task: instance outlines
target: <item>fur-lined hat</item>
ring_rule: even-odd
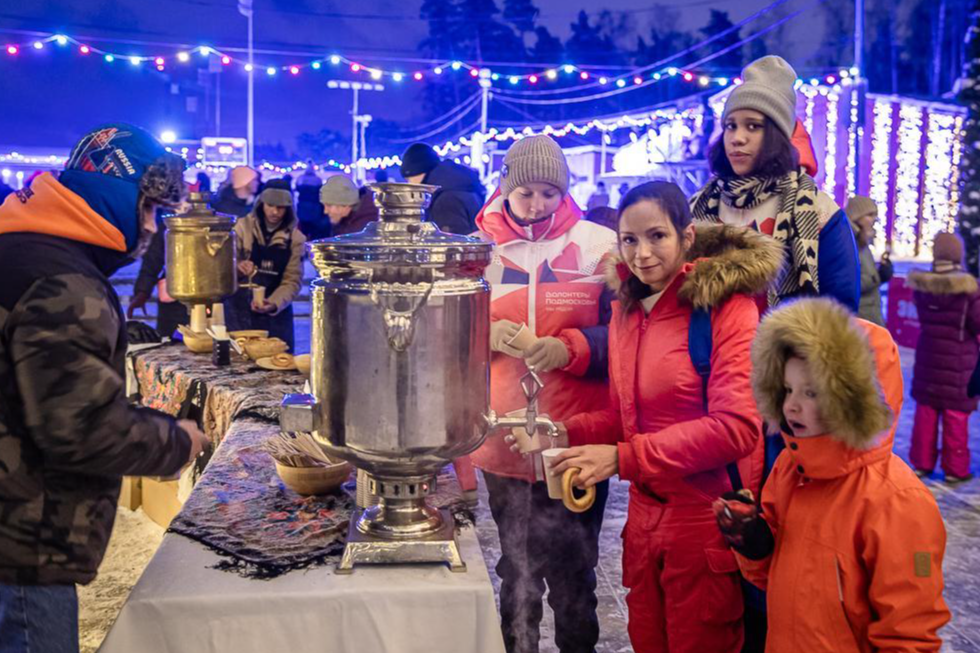
[[[874,443],[877,436],[891,425],[893,416],[882,394],[875,357],[866,332],[846,309],[832,300],[824,298],[809,298],[798,300],[773,311],[761,322],[752,347],[752,386],[757,405],[765,420],[782,424],[784,420],[782,408],[785,397],[784,367],[788,357],[795,355],[807,361],[811,376],[817,388],[817,399],[823,420],[831,436],[856,449],[867,449]]]
[[[695,242],[687,253],[687,260],[696,263],[683,282],[677,296],[696,308],[716,307],[735,294],[755,294],[763,292],[778,278],[785,261],[785,250],[782,244],[770,237],[749,228],[715,223],[695,223]],[[617,254],[608,257],[605,272],[607,284],[617,295],[624,308],[628,310],[636,301],[636,284],[642,284],[629,270],[624,260]]]

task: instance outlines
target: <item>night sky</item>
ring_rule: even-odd
[[[95,123],[118,120],[131,121],[158,133],[169,128],[182,137],[199,137],[215,133],[214,78],[221,77],[221,135],[245,136],[245,72],[231,68],[218,75],[203,75],[209,83],[210,97],[203,95],[196,69],[169,62],[163,74],[150,63],[135,67],[122,60],[107,65],[99,55],[81,56],[72,47],[60,48],[53,43],[38,52],[27,46],[15,57],[0,52],[0,146],[67,147]],[[12,30],[63,32],[69,35],[158,42],[158,47],[90,40],[92,45],[121,53],[174,55],[174,49],[161,44],[245,46],[247,20],[236,11],[236,0],[161,0],[151,1],[87,0],[0,0],[0,44],[32,41],[33,35]],[[355,4],[320,0],[256,0],[255,48],[362,55],[368,63],[383,64],[376,57],[413,57],[428,28],[418,17],[421,0],[364,0]],[[290,151],[298,134],[328,127],[349,133],[351,92],[326,89],[329,68],[316,72],[308,70],[298,76],[256,74],[256,142],[281,143]],[[421,116],[419,83],[407,81],[399,85],[388,81],[384,93],[362,93],[362,112],[401,121]],[[696,0],[664,2],[686,7],[682,21],[693,28],[704,23],[710,6],[729,10],[735,21],[769,3],[762,0]],[[580,4],[564,0],[538,0],[542,23],[564,40]],[[656,8],[642,0],[616,0],[607,4],[612,9],[634,10],[630,19],[638,32],[646,32]],[[293,63],[286,57],[256,56],[256,61],[281,65]],[[296,56],[296,62],[310,61],[308,57]],[[801,57],[796,50],[788,58]]]

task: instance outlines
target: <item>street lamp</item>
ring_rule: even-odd
[[[359,116],[359,91],[385,91],[385,85],[374,83],[351,82],[343,80],[331,80],[327,82],[327,87],[331,89],[351,90],[353,94],[352,111],[352,165],[355,182],[360,183],[361,179],[360,169],[357,165],[360,156],[359,151],[359,133],[366,129],[371,120],[371,116]],[[362,145],[360,149],[365,150]]]

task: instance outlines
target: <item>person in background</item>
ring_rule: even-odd
[[[415,143],[408,148],[402,156],[401,173],[408,183],[436,185],[440,187],[434,194],[427,212],[428,219],[435,223],[442,231],[460,234],[470,234],[476,229],[474,220],[484,203],[485,190],[476,171],[448,160],[442,160],[432,147],[423,143]]]
[[[252,209],[254,198],[259,188],[260,180],[257,171],[247,166],[237,166],[231,170],[224,184],[219,188],[217,197],[212,200],[211,206],[214,211],[240,217],[247,215]]]
[[[142,129],[117,122],[92,130],[75,145],[59,179],[45,172],[28,188],[11,195],[0,209],[0,453],[0,648],[4,653],[77,652],[79,647],[77,585],[90,583],[95,578],[112,530],[123,475],[174,475],[208,446],[208,439],[194,423],[129,403],[126,390],[127,327],[109,276],[143,252],[156,228],[156,208],[176,206],[182,200],[184,163]]]
[[[375,179],[375,183],[388,183],[390,178],[387,170],[383,169],[377,169],[374,174]]]
[[[968,392],[968,385],[977,366],[980,329],[980,294],[976,278],[962,270],[963,244],[954,233],[939,233],[934,240],[932,272],[912,271],[906,279],[913,292],[921,329],[916,347],[911,394],[916,403],[909,462],[920,476],[931,474],[937,464],[940,420],[942,424],[942,465],[946,482],[951,485],[970,480],[969,417],[977,407],[977,398]]]
[[[227,326],[230,331],[255,329],[268,330],[270,336],[284,340],[292,352],[295,340],[292,303],[301,287],[306,238],[299,229],[291,193],[283,188],[267,188],[260,195],[252,212],[236,222],[235,231],[238,241],[238,270],[241,281],[249,281],[265,288],[265,299],[261,302],[254,302],[251,288],[242,288],[232,298],[225,300]]]
[[[786,445],[762,490],[760,503],[747,493],[726,495],[713,504],[719,528],[736,552],[745,579],[767,591],[769,628],[766,651],[774,653],[826,651],[864,653],[938,653],[943,643],[937,632],[951,617],[943,597],[943,559],[947,540],[942,516],[931,493],[892,449],[904,395],[899,351],[888,330],[856,317],[830,298],[803,298],[775,309],[762,321],[752,347],[752,385],[756,404],[766,421],[780,424]]]
[[[782,247],[773,239],[746,228],[721,225],[693,225],[686,197],[674,183],[650,182],[633,188],[623,199],[619,213],[619,256],[607,263],[607,282],[616,293],[609,333],[610,406],[603,411],[579,413],[564,422],[571,448],[556,458],[555,475],[571,467],[580,467],[579,483],[588,486],[616,475],[630,483],[628,518],[623,533],[623,579],[629,612],[628,631],[635,653],[739,653],[743,644],[743,599],[735,558],[716,528],[711,502],[730,490],[760,487],[763,464],[762,423],[751,397],[749,353],[759,319],[753,295],[769,286],[782,265]],[[706,374],[695,368],[691,338],[697,343],[697,315],[708,316],[700,328],[712,364]]]
[[[158,294],[156,331],[163,337],[171,337],[178,326],[189,324],[189,313],[186,305],[173,299],[167,292],[165,269],[165,241],[166,225],[158,215],[157,228],[149,247],[142,258],[140,269],[133,287],[133,292],[126,310],[127,319],[134,319],[136,310],[142,309],[145,317],[147,313],[145,307],[156,288]]]
[[[818,189],[813,178],[802,169],[799,151],[792,145],[796,126],[796,72],[786,61],[776,56],[766,56],[750,64],[743,71],[743,83],[735,88],[728,97],[722,117],[723,134],[711,146],[708,158],[713,175],[703,188],[690,199],[695,222],[716,222],[753,228],[785,244],[787,264],[781,279],[769,292],[767,301],[759,301],[763,310],[789,298],[804,295],[832,296],[856,313],[859,305],[860,271],[853,232],[847,217],[830,197]]]
[[[320,190],[320,201],[323,206],[323,210],[328,222],[325,226],[327,234],[338,235],[358,232],[364,229],[368,223],[378,219],[378,210],[373,201],[373,193],[366,189],[360,189],[346,176],[338,174],[330,177]]]
[[[581,219],[581,211],[569,194],[569,170],[561,147],[547,135],[519,139],[506,153],[500,187],[477,217],[478,236],[495,244],[495,258],[484,274],[491,285],[491,407],[500,415],[517,414],[528,406],[520,381],[532,367],[545,385],[538,396],[539,410],[558,422],[580,412],[604,408],[608,401],[606,351],[611,294],[605,292],[600,263],[615,246],[615,232]],[[500,534],[501,556],[495,570],[501,579],[500,610],[504,642],[509,653],[537,652],[546,582],[555,619],[555,642],[562,653],[593,653],[599,636],[595,568],[599,556],[598,540],[609,483],[599,484],[595,505],[585,513],[575,514],[549,498],[543,475],[540,454],[525,458],[511,450],[502,434],[490,436],[470,458],[475,466],[483,470],[492,516]],[[522,352],[507,344],[524,326],[537,341]]]
[[[189,190],[191,192],[204,192],[211,193],[212,189],[210,177],[202,171],[197,173],[196,179],[195,183],[190,185]]]
[[[606,188],[605,182],[599,181],[596,186],[595,192],[589,197],[586,208],[587,212],[591,211],[598,208],[608,208],[610,204],[610,198]]]
[[[591,209],[586,213],[585,218],[587,221],[602,225],[615,231],[618,227],[618,212],[610,206],[601,206]]]
[[[621,204],[623,200],[629,191],[629,184],[624,182],[620,184],[617,190],[618,196],[618,204]]]
[[[875,225],[878,215],[877,205],[870,198],[862,196],[853,196],[847,203],[845,211],[855,233],[860,266],[860,300],[858,316],[880,326],[885,326],[881,305],[880,286],[890,280],[893,275],[893,267],[887,251],[883,254],[881,264],[876,264],[870,248],[874,241],[876,233]]]
[[[317,230],[318,225],[323,221],[324,212],[320,199],[320,190],[323,183],[316,171],[312,160],[308,160],[305,170],[296,180],[297,204],[297,213],[301,230],[310,239],[322,237]]]

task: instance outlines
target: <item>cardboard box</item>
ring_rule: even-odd
[[[144,511],[151,519],[162,527],[167,528],[172,520],[180,510],[182,505],[178,499],[178,481],[157,480],[152,478],[143,478],[141,482],[142,490],[142,506]]]
[[[140,507],[142,500],[142,489],[140,477],[127,477],[123,478],[119,501],[119,505],[134,511]]]

